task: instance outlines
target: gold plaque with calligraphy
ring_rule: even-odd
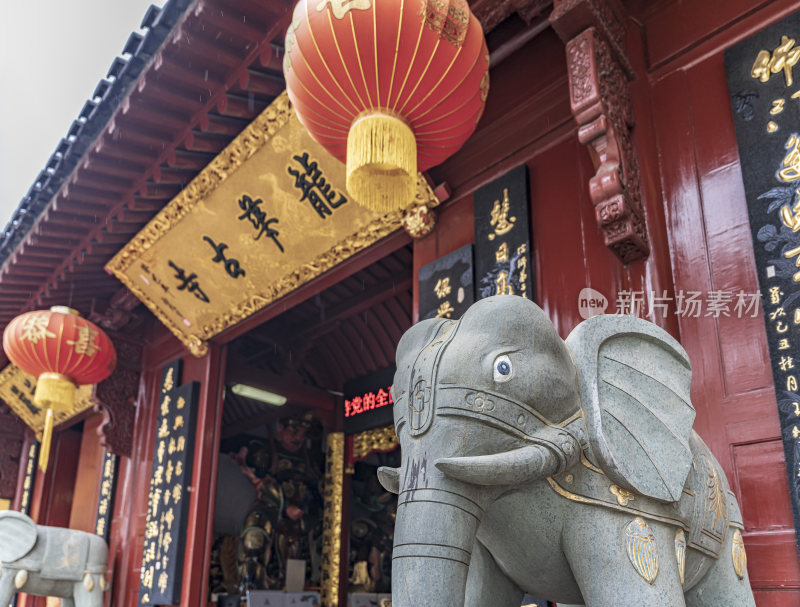
[[[34,402],[34,395],[37,379],[10,363],[0,373],[0,397],[17,415],[27,425],[40,437],[44,426],[46,411],[38,407]],[[91,385],[78,386],[74,406],[69,411],[54,411],[54,422],[55,426],[86,410],[93,405]]]
[[[402,211],[378,216],[358,205],[345,190],[345,166],[314,141],[298,120],[284,92],[106,265],[196,356],[204,355],[209,339],[401,227]],[[415,204],[436,205],[433,192],[420,174]]]

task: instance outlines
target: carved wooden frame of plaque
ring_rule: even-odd
[[[27,378],[33,388],[36,384],[36,378],[26,373],[21,369],[13,364],[8,364],[0,373],[0,397],[28,427],[35,432],[40,440],[44,426],[46,410],[41,409],[39,413],[35,413],[28,408],[12,390],[12,386],[23,384]],[[66,421],[92,407],[94,403],[92,399],[92,385],[78,386],[73,407],[66,411],[54,411],[54,427]],[[32,401],[32,388],[30,388],[30,397]]]
[[[133,279],[128,270],[199,205],[270,141],[277,132],[288,123],[294,113],[285,91],[279,96],[128,243],[108,263],[105,268],[113,274],[152,311],[159,320],[197,357],[205,355],[211,338],[248,317],[260,309],[277,300],[402,227],[404,210],[395,211],[378,217],[312,259],[303,261],[269,283],[259,285],[257,291],[244,293],[236,304],[217,314],[211,322],[196,326],[190,331],[166,313],[151,295],[158,287],[146,288]],[[424,177],[419,173],[415,199],[410,201],[409,208],[421,205],[435,206],[439,203]]]

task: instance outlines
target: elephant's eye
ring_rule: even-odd
[[[511,362],[507,355],[500,355],[494,360],[493,377],[494,381],[499,382],[504,382],[510,380],[513,374],[513,370]]]

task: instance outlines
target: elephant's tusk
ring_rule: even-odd
[[[28,572],[25,570],[19,570],[15,576],[14,581],[16,589],[21,590],[28,580]]]
[[[477,485],[509,485],[529,482],[550,476],[558,470],[561,464],[559,458],[547,448],[539,445],[533,445],[511,451],[483,456],[444,458],[435,463],[436,467],[450,477]]]
[[[104,576],[100,574],[99,579],[99,584],[102,591],[105,592],[108,588],[108,584]]]
[[[395,494],[399,493],[399,469],[385,466],[378,467],[377,474],[378,478],[382,486],[388,491]]]
[[[95,584],[93,578],[90,573],[86,573],[83,580],[83,584],[87,591],[91,592],[93,589]]]

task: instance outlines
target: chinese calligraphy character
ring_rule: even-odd
[[[497,289],[496,294],[501,295],[513,295],[514,291],[513,287],[509,280],[508,272],[500,271],[496,280]]]
[[[48,330],[49,317],[45,316],[30,316],[22,323],[22,333],[21,340],[30,342],[37,344],[40,339],[53,338],[57,336]]]
[[[507,188],[504,187],[502,203],[498,198],[494,203],[491,213],[490,225],[494,227],[494,233],[488,235],[489,240],[494,240],[497,235],[504,235],[513,229],[517,217],[507,217],[510,210],[510,202]]]
[[[174,371],[173,367],[169,367],[167,370],[163,385],[162,392],[167,392],[173,389],[174,385],[173,371]]]
[[[169,405],[171,401],[170,395],[166,395],[163,400],[160,409],[162,417],[163,416],[165,416],[169,414]]]
[[[321,0],[316,8],[318,12],[322,12],[328,4],[330,4],[332,13],[336,19],[341,19],[351,10],[367,10],[371,8],[371,0]]]
[[[271,226],[280,222],[276,217],[268,218],[266,212],[259,207],[263,201],[259,198],[254,200],[249,196],[244,194],[238,202],[240,207],[244,212],[236,219],[249,221],[258,231],[253,240],[259,240],[261,236],[265,234],[272,239],[274,243],[283,254],[284,248],[278,239],[279,231]]]
[[[758,54],[751,70],[751,76],[758,79],[763,83],[767,82],[772,74],[776,74],[783,71],[785,76],[786,86],[792,86],[793,82],[792,68],[800,59],[800,47],[793,48],[795,44],[795,40],[784,35],[781,39],[781,43],[771,54],[766,50],[761,50]]]
[[[784,293],[780,290],[778,286],[769,288],[770,300],[770,304],[776,305],[780,303],[780,296]]]
[[[158,438],[165,438],[169,436],[169,432],[168,423],[166,418],[162,418],[162,421],[157,434]]]
[[[445,301],[438,307],[435,318],[451,318],[451,315],[454,310],[452,306],[449,301]]]
[[[508,248],[508,244],[504,242],[500,246],[495,253],[496,261],[498,263],[504,262],[508,261],[509,255]]]
[[[786,99],[780,98],[772,101],[773,107],[771,108],[769,113],[772,115],[776,115],[781,113],[784,110],[785,100]]]
[[[446,277],[438,280],[434,288],[434,292],[438,299],[442,299],[451,293],[450,278]]]
[[[295,178],[294,187],[301,190],[303,194],[300,201],[308,200],[312,207],[323,220],[332,213],[331,209],[335,209],[347,202],[347,198],[340,193],[338,201],[334,202],[337,193],[322,175],[316,161],[310,162],[308,152],[304,152],[301,156],[296,155],[292,158],[301,164],[305,173],[287,166],[288,173]]]
[[[795,248],[785,252],[784,255],[787,259],[795,256],[798,256],[795,261],[795,265],[800,268],[800,247],[795,247]],[[800,270],[793,275],[793,282],[800,282]]]
[[[74,340],[67,340],[66,343],[72,346],[76,354],[80,354],[90,356],[94,356],[101,348],[93,342],[98,333],[98,332],[87,326],[80,326],[78,329],[78,339]]]
[[[796,133],[792,133],[784,145],[785,149],[788,150],[781,164],[781,168],[776,173],[776,178],[785,183],[790,183],[800,179],[800,138]]]
[[[169,264],[175,271],[175,278],[179,280],[181,284],[180,283],[177,290],[186,290],[197,298],[205,303],[209,303],[209,298],[201,289],[197,280],[197,273],[192,273],[188,276],[187,276],[184,269],[177,266],[173,261],[169,260]]]
[[[203,240],[209,243],[209,244],[214,250],[216,254],[212,261],[215,263],[222,262],[226,271],[232,278],[236,279],[240,276],[244,276],[246,271],[240,268],[240,262],[236,259],[230,258],[226,258],[224,251],[228,248],[228,244],[220,242],[219,244],[215,243],[213,239],[208,236],[203,236]]]
[[[159,576],[158,581],[158,587],[163,594],[166,590],[168,583],[168,577],[166,572],[162,571]]]
[[[173,508],[170,508],[166,513],[162,515],[162,518],[164,522],[166,522],[167,526],[170,530],[175,517],[174,518]]]
[[[519,272],[519,283],[521,286],[521,296],[526,297],[527,279],[527,257],[525,254],[527,250],[527,243],[523,243],[516,249],[517,256],[516,267]]]

